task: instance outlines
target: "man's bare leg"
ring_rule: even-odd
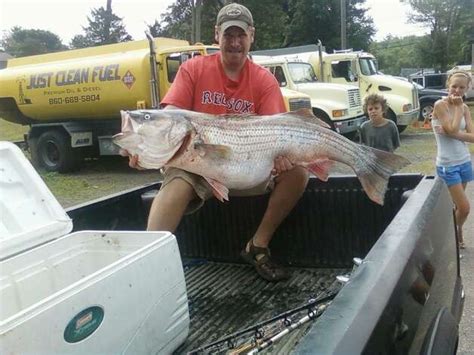
[[[190,201],[197,197],[191,185],[184,180],[179,178],[175,178],[159,191],[157,195],[154,199],[149,213],[147,231],[167,231],[174,232],[179,224]]]
[[[253,238],[253,244],[258,247],[268,247],[274,233],[278,227],[288,215],[294,207],[302,195],[306,187],[309,177],[309,172],[304,168],[298,167],[283,173],[275,179],[275,187],[271,194],[267,208],[262,220]],[[248,244],[247,249],[248,252]]]
[[[284,172],[276,178],[276,185],[270,197],[266,211],[262,220],[253,238],[247,244],[244,252],[241,254],[244,259],[255,266],[257,271],[261,277],[269,281],[279,281],[289,278],[290,274],[271,259],[268,247],[274,233],[278,227],[294,207],[304,191],[309,177],[307,170],[301,167],[296,167],[291,170]]]

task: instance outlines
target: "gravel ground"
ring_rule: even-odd
[[[464,227],[464,237],[466,245],[466,249],[462,250],[461,269],[461,274],[463,279],[465,294],[465,302],[463,315],[460,326],[460,342],[458,352],[458,354],[474,354],[474,271],[474,189],[474,182],[468,185],[467,191],[471,205],[471,213]],[[474,155],[471,156],[474,164]]]

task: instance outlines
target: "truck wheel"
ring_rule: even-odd
[[[430,102],[432,101],[428,102],[423,102],[420,106],[420,112],[419,121],[423,121],[431,116],[432,113],[434,108],[434,102]]]
[[[33,163],[38,167],[45,169],[47,171],[64,173],[79,169],[82,158],[79,149],[75,149],[71,147],[70,140],[66,133],[57,130],[43,132],[36,141],[34,138],[31,145],[31,151]]]
[[[334,124],[329,117],[325,112],[319,109],[313,108],[313,113],[316,117],[320,119],[329,125],[331,129],[335,131],[335,127]]]
[[[397,126],[399,133],[402,133],[407,127],[407,125],[398,125],[397,122],[396,114],[390,109],[387,112],[387,118],[393,121]]]
[[[358,131],[351,131],[353,132],[345,133],[343,135],[350,140],[355,141],[357,140],[358,143]]]

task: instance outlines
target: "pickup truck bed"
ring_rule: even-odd
[[[270,352],[323,353],[414,353],[431,354],[435,348],[449,352],[456,347],[458,336],[457,326],[462,313],[463,295],[455,236],[451,201],[445,185],[437,179],[415,174],[399,174],[391,177],[384,206],[378,206],[368,199],[355,176],[333,176],[325,183],[312,178],[299,203],[278,230],[271,244],[272,254],[294,273],[290,280],[273,284],[259,279],[251,267],[242,263],[239,254],[246,242],[253,234],[265,209],[268,196],[233,198],[226,205],[212,199],[194,214],[185,217],[176,232],[185,271],[192,327],[188,339],[176,352],[185,353],[242,329],[329,294],[337,290],[336,276],[353,270],[353,257],[363,258],[362,263],[320,317],[303,325],[272,346]],[[72,208],[67,211],[74,223],[74,229],[121,230],[144,230],[151,200],[160,184],[153,184]]]

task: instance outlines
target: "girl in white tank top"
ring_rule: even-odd
[[[463,102],[463,97],[471,84],[471,77],[469,73],[462,71],[458,71],[451,74],[447,79],[448,96],[436,102],[434,107],[432,123],[437,143],[436,169],[438,176],[446,182],[455,206],[455,211],[457,234],[460,249],[465,247],[462,228],[468,216],[470,208],[469,200],[465,192],[466,187],[468,182],[473,180],[473,175],[471,157],[468,147],[466,143],[474,143],[474,127],[469,109]]]

